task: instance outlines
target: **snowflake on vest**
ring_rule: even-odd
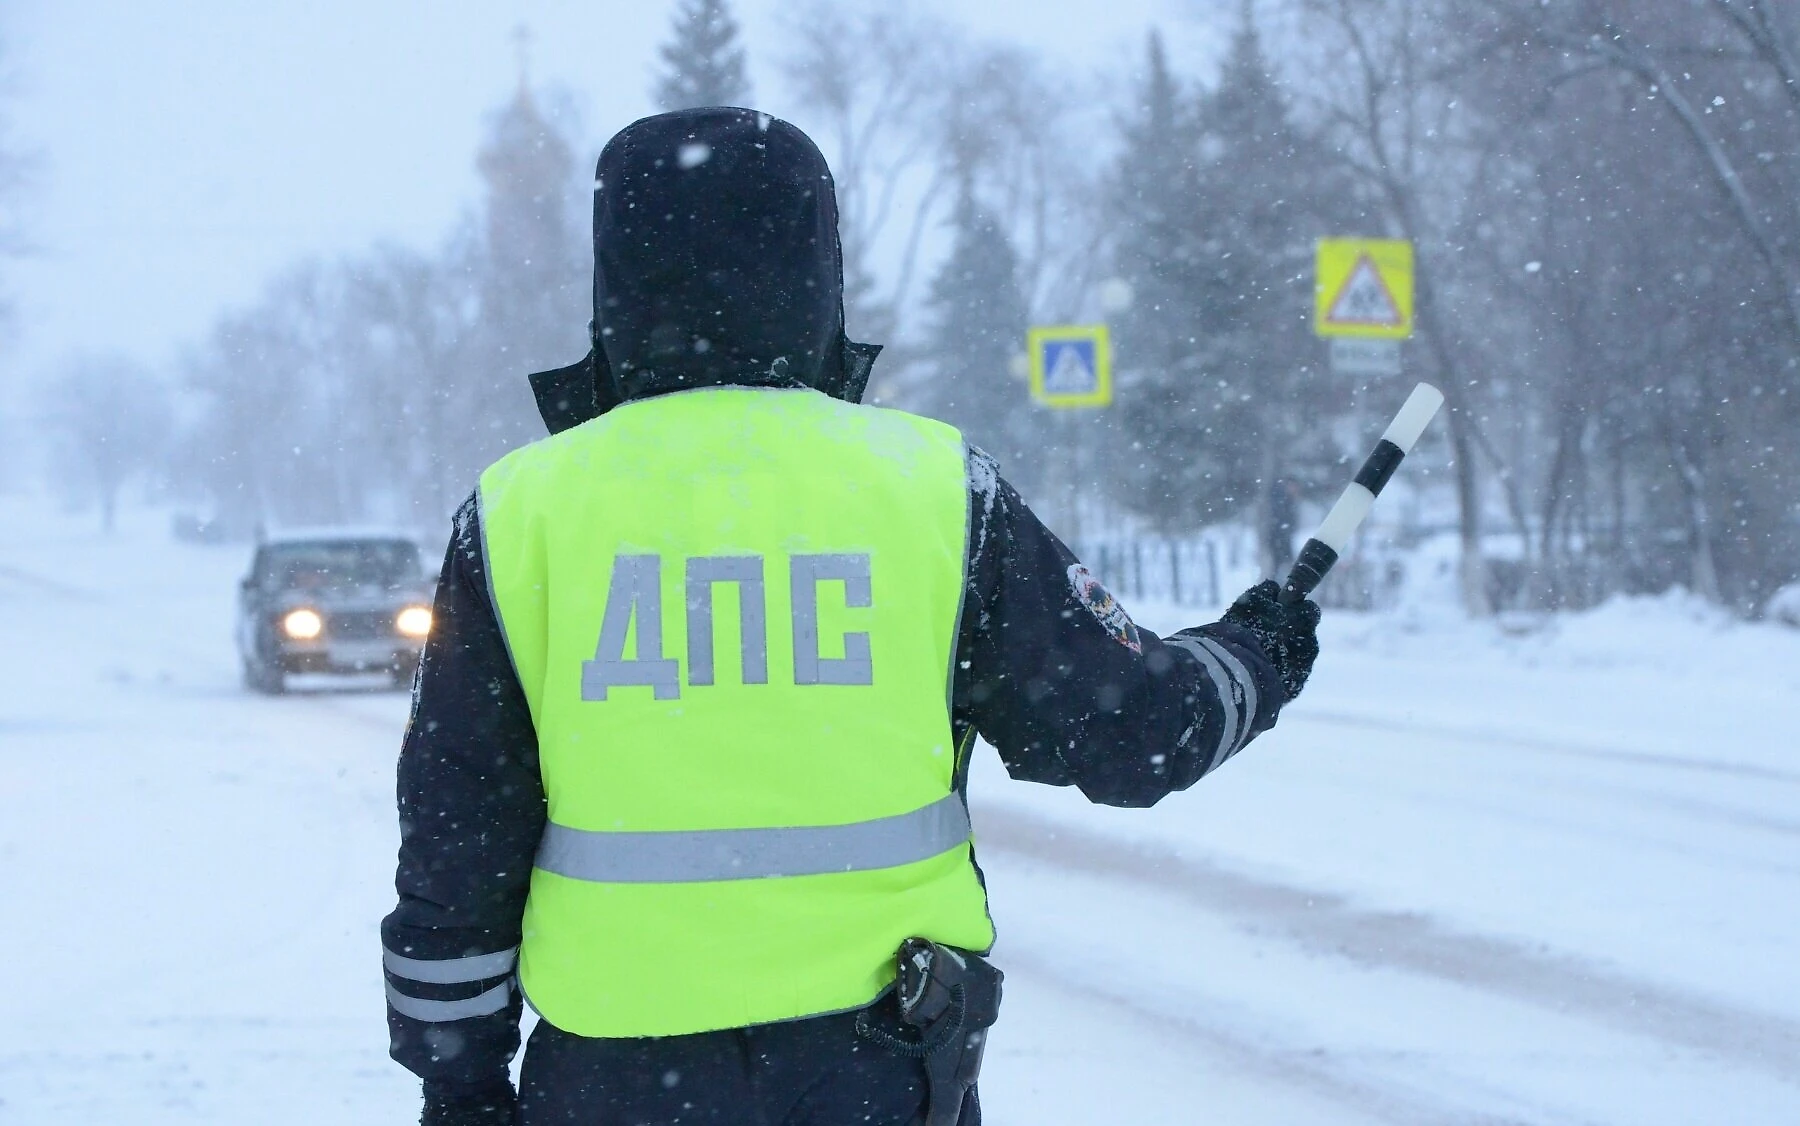
[[[1142,653],[1142,644],[1138,628],[1117,600],[1084,565],[1077,563],[1068,568],[1067,575],[1077,602],[1086,608],[1101,624],[1115,640],[1135,652]]]

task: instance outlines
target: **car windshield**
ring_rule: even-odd
[[[267,546],[264,550],[258,576],[264,587],[300,590],[337,590],[374,586],[391,587],[417,581],[421,574],[418,548],[407,541],[322,541]]]

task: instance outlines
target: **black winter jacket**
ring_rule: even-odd
[[[971,727],[996,748],[1012,778],[1079,789],[1094,803],[1145,807],[1196,782],[1274,724],[1284,696],[1276,671],[1248,632],[1222,622],[1183,631],[1165,640],[1140,631],[1005,481],[987,455],[972,450],[968,465],[973,517],[966,564],[967,590],[953,686],[952,719],[958,746]],[[476,497],[460,508],[436,595],[434,627],[415,686],[413,709],[397,767],[401,841],[397,874],[398,906],[382,923],[392,1056],[421,1077],[451,1086],[478,1085],[502,1074],[518,1046],[521,1001],[511,975],[533,860],[546,820],[533,725],[487,593]],[[966,798],[967,760],[958,764],[957,785]]]

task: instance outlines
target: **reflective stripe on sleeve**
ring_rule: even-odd
[[[517,947],[491,953],[441,960],[426,960],[411,958],[383,948],[383,965],[387,971],[407,980],[432,984],[452,984],[473,982],[510,973],[517,956]]]
[[[962,799],[952,792],[934,803],[904,814],[843,825],[687,831],[618,832],[581,830],[549,823],[535,863],[538,869],[577,880],[613,883],[681,883],[798,876],[884,869],[929,859],[968,841],[972,829]]]
[[[1208,760],[1207,772],[1223,762],[1237,742],[1240,731],[1247,727],[1236,693],[1232,691],[1231,677],[1210,650],[1191,637],[1175,637],[1168,639],[1167,644],[1181,648],[1193,655],[1200,662],[1215,686],[1224,711],[1224,725],[1218,742]]]
[[[1237,738],[1226,753],[1226,759],[1236,753],[1249,740],[1254,724],[1259,700],[1254,678],[1238,658],[1225,646],[1214,639],[1202,637],[1199,642],[1215,655],[1235,679],[1243,696],[1243,722]]]
[[[510,981],[502,983],[474,997],[458,1000],[431,1000],[412,997],[398,991],[390,984],[386,988],[387,1001],[394,1010],[407,1017],[430,1023],[442,1023],[497,1013],[507,1006],[510,994]]]

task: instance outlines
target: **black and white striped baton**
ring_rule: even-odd
[[[1279,599],[1284,604],[1297,603],[1311,593],[1328,573],[1368,514],[1376,498],[1444,402],[1443,393],[1429,384],[1421,383],[1416,386],[1350,484],[1324,518],[1314,535],[1306,541],[1287,577]]]

